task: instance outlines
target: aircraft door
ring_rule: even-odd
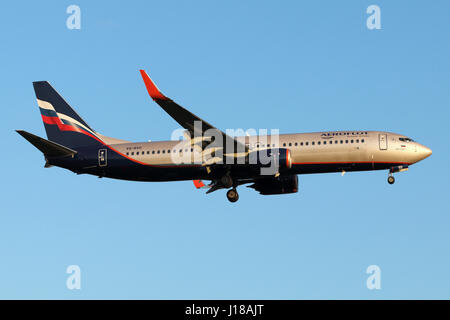
[[[387,150],[387,134],[379,134],[379,149],[382,150]]]
[[[100,167],[108,166],[107,165],[107,149],[99,149],[98,154],[98,162]]]

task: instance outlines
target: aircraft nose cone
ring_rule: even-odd
[[[421,161],[422,160],[428,157],[432,154],[432,150],[426,146],[420,145],[418,149],[418,152],[420,156]]]

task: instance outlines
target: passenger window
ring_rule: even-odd
[[[132,152],[131,155],[134,155],[134,152]]]
[[[343,140],[340,140],[340,144],[343,144]]]
[[[160,150],[157,150],[157,154],[160,154]]]
[[[354,143],[354,140],[353,139],[349,142]]]
[[[356,139],[356,143],[359,143],[359,139]]]
[[[152,150],[152,154],[155,154],[155,150]]]
[[[171,150],[169,150],[171,149],[167,150],[167,153],[170,153]]]
[[[283,146],[286,147],[286,143],[283,143]]]
[[[364,143],[366,141],[363,139],[361,139],[361,143]]]
[[[292,145],[292,143],[287,144],[291,147]]]
[[[309,144],[309,142],[305,142],[305,145],[308,146]]]
[[[322,143],[325,145],[328,143],[325,141]]]
[[[321,145],[321,143],[322,142],[318,141],[318,145]]]
[[[298,144],[296,141],[294,145],[297,146]]]
[[[126,152],[127,157],[129,154],[129,152]]]
[[[348,143],[348,140],[345,140],[345,143]]]
[[[303,146],[303,142],[300,142],[300,146]]]
[[[315,145],[315,142],[313,140],[312,145]]]

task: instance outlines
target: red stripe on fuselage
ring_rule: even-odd
[[[293,163],[293,165],[298,165],[317,164],[343,164],[362,163],[376,163],[403,164],[409,165],[411,163],[403,162],[399,162],[381,161],[345,161],[343,162],[305,162]]]

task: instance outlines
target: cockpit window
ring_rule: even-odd
[[[415,141],[411,139],[406,137],[400,137],[399,139],[400,141],[409,142],[413,142]]]

